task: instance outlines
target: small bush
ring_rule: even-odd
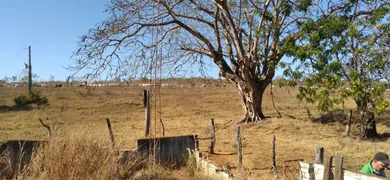
[[[46,106],[49,104],[48,101],[47,97],[43,95],[42,94],[40,91],[32,91],[32,93],[30,94],[23,94],[19,95],[14,98],[15,106],[19,108],[24,107],[28,107],[33,104],[37,105],[39,109],[42,106]]]
[[[30,103],[29,97],[27,95],[21,94],[23,95],[19,95],[14,98],[15,106],[20,107],[24,107],[29,105]]]

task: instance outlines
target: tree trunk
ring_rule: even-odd
[[[376,125],[375,117],[374,113],[370,111],[368,107],[368,103],[367,103],[360,101],[357,102],[358,110],[360,113],[361,117],[360,122],[361,122],[360,131],[360,138],[365,139],[372,139],[379,138],[379,136],[377,132]]]
[[[372,139],[379,138],[379,136],[377,132],[376,125],[375,117],[374,113],[370,112],[368,112],[368,117],[362,119],[361,129],[360,134],[360,138],[365,139]]]
[[[244,117],[241,122],[255,122],[263,120],[267,117],[262,113],[262,108],[263,94],[266,88],[269,83],[267,83],[263,81],[265,83],[252,83],[248,85],[247,83],[238,83],[237,85],[239,93],[241,97],[241,102],[244,109],[245,113]]]

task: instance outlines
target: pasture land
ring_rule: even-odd
[[[390,153],[389,135],[390,131],[390,111],[378,117],[377,125],[378,133],[384,137],[380,140],[370,141],[359,140],[356,135],[359,129],[355,124],[352,128],[353,137],[344,137],[345,120],[335,115],[319,119],[323,114],[318,113],[313,105],[301,102],[295,98],[297,92],[293,89],[279,88],[274,88],[274,97],[277,108],[282,114],[282,118],[277,118],[277,114],[272,105],[271,97],[267,90],[263,101],[264,113],[271,117],[262,122],[242,125],[241,132],[243,139],[243,166],[247,177],[262,177],[267,180],[272,177],[272,163],[271,158],[272,136],[276,134],[276,159],[280,174],[282,175],[283,160],[304,159],[308,161],[314,161],[314,154],[316,146],[323,146],[325,150],[325,156],[332,155],[344,155],[344,167],[351,170],[357,170],[371,159],[375,152],[380,151]],[[65,137],[69,132],[89,131],[109,139],[109,135],[105,119],[110,118],[115,138],[121,148],[132,149],[136,148],[136,139],[144,137],[144,111],[142,99],[142,88],[137,87],[125,88],[100,88],[88,93],[82,88],[66,88],[44,88],[38,89],[49,98],[49,106],[39,109],[15,111],[7,108],[13,105],[12,99],[17,95],[26,92],[27,88],[0,88],[0,140],[14,140],[18,139],[31,140],[48,140],[46,129],[40,124],[38,119],[42,118],[46,124],[51,126],[54,136],[59,137]],[[237,91],[231,87],[220,87],[200,88],[194,87],[192,88],[161,88],[160,93],[152,97],[152,134],[156,133],[159,137],[160,123],[155,124],[155,120],[162,119],[164,123],[166,136],[196,134],[201,138],[209,138],[209,119],[214,117],[216,126],[216,144],[215,151],[218,155],[210,155],[210,159],[226,167],[236,167],[236,159],[234,155],[224,155],[236,152],[235,141],[235,135],[236,123],[242,118],[243,112]],[[209,140],[200,140],[200,149],[207,155]],[[345,104],[346,109],[355,107],[352,101]]]

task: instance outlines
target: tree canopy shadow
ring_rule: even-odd
[[[386,110],[384,113],[384,114],[377,116],[376,117],[376,121],[379,125],[379,123],[384,125],[388,127],[390,127],[390,110]]]
[[[390,138],[390,133],[384,132],[386,133],[379,134],[381,140],[386,141]]]
[[[14,106],[16,105],[12,106],[2,105],[0,107],[0,113],[4,113],[10,111],[22,111],[31,110],[34,108],[30,106]]]
[[[342,123],[346,122],[347,116],[347,114],[340,110],[337,110],[333,111],[329,111],[328,113],[324,114],[319,117],[314,118],[311,118],[311,121],[315,123],[319,123],[324,124],[333,123],[337,122]]]
[[[375,138],[365,138],[360,140],[363,140],[371,142],[377,142],[388,141],[390,138],[390,133],[386,132],[382,133],[378,133],[379,137]],[[358,134],[356,137],[357,138],[359,138]]]

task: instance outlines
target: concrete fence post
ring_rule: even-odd
[[[336,156],[335,163],[335,167],[334,180],[342,180],[344,179],[343,170],[343,157],[341,156]]]
[[[333,157],[332,156],[328,156],[324,163],[324,169],[323,180],[331,180],[332,168],[332,161]]]

